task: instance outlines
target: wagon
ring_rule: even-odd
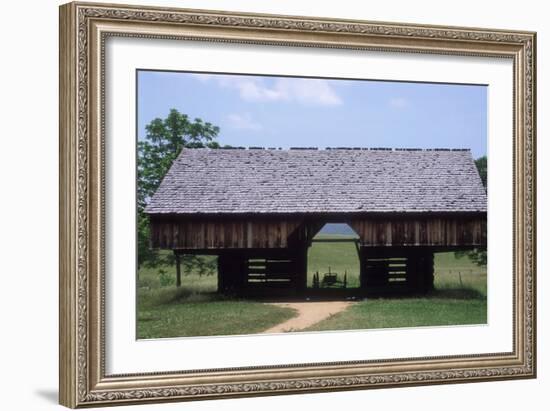
[[[340,279],[338,273],[332,272],[329,266],[329,271],[323,275],[321,282],[319,279],[319,273],[318,271],[314,274],[313,279],[313,288],[327,288],[331,287],[336,288],[347,288],[347,271],[344,272],[343,279]]]

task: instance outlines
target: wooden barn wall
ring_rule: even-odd
[[[291,240],[299,240],[303,233],[294,232],[300,225],[302,221],[269,221],[175,221],[151,222],[151,246],[155,248],[178,249],[235,249],[258,248],[287,248]]]
[[[259,249],[266,248],[275,249],[309,245],[312,238],[326,222],[322,218],[305,221],[299,218],[286,220],[188,220],[151,220],[151,244],[152,248],[177,249],[199,249],[203,250],[228,249]],[[340,221],[348,224],[360,235],[362,246],[486,246],[486,218],[474,216],[434,217],[417,218],[359,218]]]
[[[486,246],[486,219],[481,217],[431,217],[419,219],[363,219],[351,220],[347,223],[360,235],[362,245],[367,246]]]

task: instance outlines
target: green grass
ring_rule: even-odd
[[[138,339],[195,336],[230,335],[239,334],[251,334],[261,332],[294,316],[295,312],[291,308],[278,307],[256,302],[240,300],[229,300],[217,299],[198,301],[189,301],[183,296],[181,300],[172,299],[167,303],[154,306],[140,307],[138,314]]]
[[[337,314],[305,330],[310,331],[389,328],[426,326],[449,325],[486,324],[487,301],[480,299],[465,300],[440,298],[405,298],[403,299],[376,299],[358,302],[343,312]]]
[[[426,296],[406,298],[369,299],[355,303],[345,311],[337,314],[303,331],[314,331],[387,328],[449,325],[487,324],[487,282],[486,267],[479,267],[474,264],[466,257],[456,258],[453,252],[437,253],[434,260],[435,277],[434,282],[435,290]]]
[[[142,294],[145,299],[152,297],[156,293],[161,293],[166,292],[167,287],[162,285],[161,277],[158,273],[162,270],[166,271],[166,278],[171,280],[171,285],[175,285],[176,273],[175,265],[164,265],[152,268],[146,267],[141,267],[138,272],[138,296]],[[201,275],[193,272],[192,273],[182,272],[182,284],[189,294],[198,294],[215,292],[217,285],[217,277],[214,272]],[[204,256],[205,259],[215,259],[215,257],[209,256]]]
[[[175,281],[175,266],[140,269],[138,280],[138,295],[137,330],[138,338],[152,338],[221,335],[250,334],[261,332],[294,316],[294,310],[262,303],[257,301],[233,299],[216,294],[217,280],[216,275],[199,275],[195,273],[185,273],[182,277],[182,287],[176,288],[174,284],[166,285],[167,280]],[[454,252],[436,254],[434,262],[435,268],[435,290],[427,296],[404,298],[370,299],[357,302],[345,311],[337,314],[303,331],[341,330],[448,325],[483,324],[487,323],[487,287],[486,268],[476,266],[467,257],[455,258]],[[359,283],[359,263],[354,243],[313,243],[308,256],[308,285],[311,286],[313,273],[319,271],[321,277],[328,269],[341,275],[347,270],[348,288],[357,287]],[[165,270],[164,281],[159,274],[159,270]]]
[[[436,253],[434,260],[434,284],[436,291],[435,293],[450,295],[454,293],[457,295],[465,295],[476,296],[486,300],[487,292],[487,276],[486,267],[481,267],[474,264],[466,257],[455,258],[454,252],[447,252],[445,253]]]
[[[174,285],[162,285],[160,270],[165,270],[165,278],[174,280],[176,275],[174,266],[164,266],[153,268],[140,268],[138,275],[137,339],[199,336],[251,334],[260,332],[295,316],[294,310],[253,301],[233,299],[216,294],[217,280],[216,275],[199,275],[195,273],[187,273],[182,276],[182,287],[178,288]]]

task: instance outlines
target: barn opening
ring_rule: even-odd
[[[360,288],[360,271],[359,248],[360,240],[358,235],[347,223],[326,223],[312,239],[308,252],[307,268],[308,272],[308,291],[312,291],[335,290],[348,290]]]

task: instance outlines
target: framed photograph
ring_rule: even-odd
[[[60,404],[72,407],[218,398],[529,378],[536,377],[535,210],[535,33],[513,31],[84,3],[70,3],[60,7]]]

